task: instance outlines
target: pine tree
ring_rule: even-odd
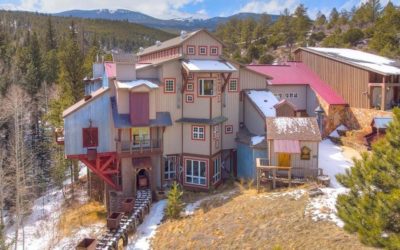
[[[166,210],[166,214],[168,218],[175,219],[179,218],[181,213],[183,209],[183,205],[182,198],[183,193],[179,185],[175,182],[174,182],[168,194],[168,198]]]
[[[57,45],[56,38],[56,33],[53,26],[51,17],[49,17],[47,23],[47,28],[45,40],[46,50],[47,52],[52,50],[56,49]]]
[[[296,40],[305,44],[307,33],[310,31],[312,23],[310,18],[309,18],[307,14],[307,10],[303,4],[300,4],[295,10],[293,15],[292,24],[294,31],[296,35]]]
[[[349,190],[348,194],[340,195],[337,201],[338,214],[345,223],[345,229],[351,232],[357,232],[360,238],[364,243],[389,249],[400,249],[400,141],[400,109],[393,110],[393,121],[387,129],[385,138],[373,145],[372,154],[363,154],[362,160],[355,160],[355,166],[342,175],[336,177]]]

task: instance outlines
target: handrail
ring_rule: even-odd
[[[143,151],[148,150],[152,151],[154,149],[160,149],[162,144],[162,140],[160,139],[144,139],[140,140],[136,140],[132,141],[128,140],[116,140],[117,146],[117,151],[120,152],[131,152],[129,153],[138,152],[143,153]]]

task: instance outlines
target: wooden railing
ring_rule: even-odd
[[[256,167],[257,189],[259,190],[261,180],[272,180],[272,189],[276,188],[276,181],[287,182],[290,188],[293,182],[299,183],[303,183],[311,180],[315,180],[318,176],[323,175],[322,169],[318,168],[289,167],[287,166],[273,166],[269,165],[268,159],[262,158],[256,158]]]
[[[128,153],[133,154],[138,153],[151,152],[160,151],[162,147],[162,140],[160,139],[142,139],[144,140],[124,141],[125,140],[120,141],[116,140],[117,146],[117,152],[120,153]]]

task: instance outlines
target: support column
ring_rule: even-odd
[[[382,88],[381,91],[382,91],[381,94],[381,110],[383,110],[383,112],[386,108],[386,76],[383,76]]]

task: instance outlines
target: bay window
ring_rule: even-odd
[[[189,184],[200,185],[206,185],[206,161],[187,159],[186,160],[186,173],[185,182]]]

